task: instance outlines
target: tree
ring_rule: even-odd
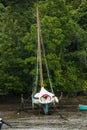
[[[39,0],[38,3],[39,10],[40,22],[42,37],[44,44],[46,52],[46,56],[48,63],[50,74],[53,84],[55,91],[69,91],[67,92],[73,91],[86,90],[86,86],[87,52],[87,42],[86,35],[87,37],[86,20],[86,1],[82,3],[80,0],[76,1],[60,0]],[[35,74],[36,58],[36,47],[37,37],[36,32],[37,34],[36,23],[36,10],[37,2],[33,0],[32,1],[28,0],[22,0],[22,2],[18,0],[7,0],[9,6],[5,7],[1,4],[0,5],[0,61],[0,92],[4,93],[15,92],[31,92],[34,81]],[[46,87],[49,86],[46,74],[46,71],[44,71],[45,83]],[[43,64],[44,69],[46,64]]]
[[[30,51],[29,53],[26,45],[30,43],[25,44],[24,41],[25,37],[29,36],[27,35],[29,31],[31,22],[33,23],[33,17],[32,12],[33,14],[32,7],[32,2],[26,1],[28,2],[23,3],[13,4],[7,8],[6,7],[5,15],[6,19],[2,22],[2,27],[1,36],[2,34],[1,43],[1,60],[0,69],[2,73],[1,74],[2,76],[2,74],[4,75],[3,78],[0,75],[1,79],[1,88],[5,88],[1,90],[5,93],[6,93],[14,91],[15,92],[23,92],[23,91],[27,92],[30,88],[28,87],[31,83],[31,79],[29,76],[31,72],[29,72],[29,68],[32,68],[30,64],[29,66],[29,61],[27,60],[30,55]],[[6,17],[7,16],[9,17]]]
[[[75,14],[75,16],[73,16],[74,18],[81,27],[82,28],[86,31],[87,31],[87,21],[86,23],[87,19],[87,1],[83,1],[79,7]]]
[[[76,8],[77,10],[80,5],[82,0],[65,0],[67,4],[72,6],[75,11]]]

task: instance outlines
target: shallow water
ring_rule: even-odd
[[[8,117],[6,118],[9,124],[10,123],[12,126],[12,128],[7,127],[9,126],[3,125],[3,126],[2,130],[87,130],[87,112],[83,111],[81,112],[68,112],[62,113],[62,118],[57,112],[57,114],[45,116],[46,115],[28,115],[24,117],[23,116],[22,114],[25,114],[23,113],[18,113],[17,117],[16,115],[15,118]]]

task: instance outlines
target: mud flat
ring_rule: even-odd
[[[46,116],[44,115],[37,115],[29,114],[31,115],[22,112],[20,113],[16,113],[12,112],[14,113],[5,112],[3,115],[4,120],[11,124],[12,126],[12,128],[7,127],[9,126],[3,125],[3,126],[2,130],[7,130],[5,129],[10,130],[87,130],[87,112],[65,112],[67,113],[63,112],[61,113],[62,115],[61,117],[60,114],[56,113],[56,114]]]
[[[7,127],[9,126],[3,125],[2,130],[87,130],[87,111],[80,111],[78,110],[78,106],[79,102],[77,100],[72,106],[69,101],[68,103],[65,102],[61,103],[60,105],[55,108],[51,110],[50,114],[46,116],[38,111],[32,111],[30,107],[29,106],[29,110],[19,111],[20,107],[20,104],[0,104],[0,117],[4,119],[6,121],[12,125],[12,128]],[[80,101],[80,103],[84,103],[82,102]]]
[[[85,111],[78,111],[73,112],[61,110],[61,111],[54,113],[50,115],[44,116],[46,115],[40,114],[35,114],[27,112],[21,111],[22,112],[12,111],[0,111],[0,116],[6,121],[12,125],[12,128],[7,127],[9,126],[3,125],[2,130],[7,130],[5,129],[10,130],[87,130],[87,112]]]

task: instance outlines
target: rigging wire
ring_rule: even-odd
[[[54,93],[52,84],[49,71],[48,64],[47,62],[45,49],[43,39],[42,35],[40,32],[41,36],[41,40],[43,52],[43,54],[45,62],[47,73],[50,85],[52,93]],[[41,32],[41,28],[40,31]]]
[[[47,74],[49,82],[51,89],[52,93],[54,93],[52,84],[49,72],[48,63],[47,62],[45,50],[43,39],[41,31],[40,21],[39,18],[40,20],[39,15],[38,13],[38,18],[39,28],[40,34],[41,42],[43,53],[43,55],[46,67]],[[38,65],[39,67],[38,63],[39,65],[38,56],[38,50],[37,52],[37,65],[36,76],[35,87],[34,91],[35,93],[37,89],[38,77]],[[37,1],[37,9],[38,7],[38,0]],[[37,28],[38,28],[38,27],[37,26]],[[43,76],[42,77],[43,79]]]
[[[52,93],[54,93],[52,84],[49,72],[48,63],[47,62],[45,49],[42,35],[41,30],[40,21],[39,23],[40,19],[39,21],[39,14],[38,16],[39,28],[40,34],[41,42],[43,53],[43,55],[46,67],[47,74],[49,82],[51,89]],[[34,94],[37,90],[37,87],[39,74],[38,73],[39,69],[39,65],[38,52],[38,48],[37,50],[37,59],[36,72],[36,78],[35,83]],[[38,7],[38,0],[37,1],[37,9]]]
[[[52,84],[49,71],[48,64],[47,62],[45,49],[43,39],[41,31],[40,21],[39,24],[40,34],[42,47],[44,59],[46,67],[47,74],[50,85],[52,93],[54,93]]]
[[[35,80],[34,87],[33,94],[35,94],[37,90],[38,80],[39,75],[38,70],[39,66],[38,59],[38,48],[37,51],[37,58],[36,65],[36,69]]]

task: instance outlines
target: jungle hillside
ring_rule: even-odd
[[[36,14],[36,7],[38,3],[40,20],[41,30],[43,40],[46,53],[46,58],[48,62],[49,69],[50,75],[52,82],[54,91],[59,92],[63,91],[64,92],[87,92],[87,1],[85,0],[37,0],[39,1],[33,0],[0,0],[0,95],[5,95],[11,93],[27,93],[31,94],[35,81],[36,66],[37,40]],[[43,74],[44,76],[44,83],[45,87],[49,88],[48,81],[45,70]]]

